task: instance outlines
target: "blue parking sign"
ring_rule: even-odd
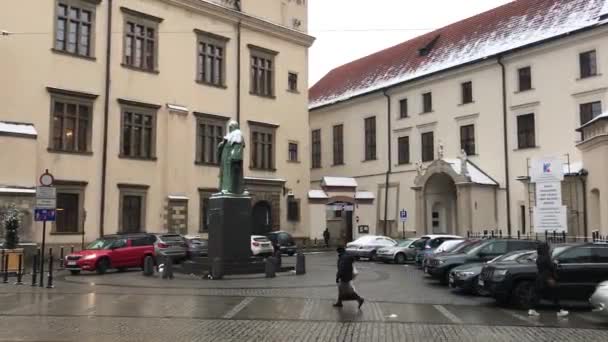
[[[55,221],[56,219],[56,210],[52,209],[35,209],[34,215],[35,219],[35,221]]]
[[[404,209],[403,208],[400,212],[400,221],[405,222],[407,221],[407,211]]]

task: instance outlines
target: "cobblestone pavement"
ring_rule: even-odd
[[[0,285],[0,341],[268,341],[561,341],[608,341],[608,320],[600,318],[585,310],[574,310],[568,319],[558,319],[554,312],[546,311],[538,318],[528,318],[524,312],[496,307],[490,299],[459,295],[424,279],[421,272],[410,267],[364,263],[357,265],[361,272],[358,287],[367,300],[360,312],[353,303],[345,303],[344,309],[335,309],[331,305],[335,293],[333,255],[310,255],[305,276],[286,275],[273,279],[238,277],[222,281],[212,281],[183,276],[171,281],[144,278],[140,272],[76,277],[60,275],[54,289],[48,289],[26,286]]]

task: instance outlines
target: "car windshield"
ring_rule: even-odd
[[[400,247],[407,247],[415,241],[411,240],[401,240],[403,241],[399,241],[397,246]]]
[[[190,242],[193,244],[202,245],[206,244],[206,240],[203,240],[199,238],[193,238],[195,239],[190,239]]]
[[[364,244],[371,240],[372,239],[376,237],[370,236],[364,236],[362,237],[361,237],[352,242],[354,244]]]
[[[98,239],[89,244],[86,248],[86,250],[98,250],[109,249],[113,244],[113,243],[118,240],[112,239]]]
[[[269,240],[265,237],[257,237],[253,239],[254,241],[259,242],[269,242]]]
[[[492,260],[491,262],[506,261],[515,261],[525,256],[529,256],[530,253],[533,253],[533,251],[513,251],[515,252],[508,253],[500,256]]]
[[[456,240],[459,242],[446,242],[439,247],[442,248],[443,248],[443,252],[452,252],[456,251],[460,248],[462,248],[466,247],[467,243],[461,240]]]
[[[488,241],[486,240],[487,241],[480,240],[482,241],[478,241],[469,245],[468,245],[459,252],[464,253],[471,255],[475,254],[485,245],[484,243]]]
[[[166,242],[179,242],[183,241],[181,236],[179,235],[163,235],[159,237]]]
[[[421,248],[425,245],[426,241],[430,238],[427,237],[426,238],[422,238],[417,240],[413,242],[414,247],[417,248]]]
[[[554,257],[561,253],[562,252],[570,246],[557,246],[552,249],[552,257]]]
[[[289,243],[293,241],[292,236],[286,233],[279,233],[278,236],[278,241],[281,243]]]

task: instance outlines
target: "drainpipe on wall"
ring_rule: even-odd
[[[106,51],[105,89],[104,100],[103,136],[102,159],[102,167],[101,186],[99,230],[100,237],[104,235],[105,213],[106,189],[107,167],[107,156],[108,134],[109,103],[110,91],[110,85],[111,79],[110,75],[111,71],[111,58],[112,36],[112,18],[113,0],[108,0],[107,30],[106,37],[107,42]]]
[[[507,101],[506,78],[506,69],[504,64],[502,61],[502,56],[498,56],[497,62],[501,66],[502,82],[502,95],[503,117],[503,139],[504,151],[505,173],[506,203],[507,201],[507,227],[508,235],[512,236],[511,210],[510,178],[509,165],[508,142],[508,131],[507,124],[508,120],[507,115]]]
[[[237,26],[237,87],[236,108],[236,112],[237,120],[240,128],[241,119],[240,121],[241,113],[241,56],[241,20],[239,20]]]
[[[588,222],[587,213],[588,215],[587,209],[588,211],[587,204],[587,190],[586,192],[587,183],[586,178],[588,174],[587,170],[583,169],[579,172],[580,179],[581,179],[583,195],[583,221],[584,237],[584,241],[587,242],[588,240]]]
[[[385,89],[383,93],[387,100],[387,130],[388,152],[388,166],[386,174],[385,187],[384,213],[384,226],[383,224],[384,235],[386,235],[388,230],[387,227],[388,223],[387,219],[388,213],[388,200],[390,175],[392,171],[392,158],[391,129],[392,125],[391,120],[391,100],[390,96]]]

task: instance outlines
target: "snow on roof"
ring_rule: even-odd
[[[23,135],[37,136],[37,132],[35,128],[32,124],[26,123],[8,122],[4,121],[0,121],[0,132],[16,134]]]
[[[273,178],[255,177],[244,177],[244,179],[255,180],[267,181],[280,182],[286,182],[286,180],[285,179],[277,178]]]
[[[489,185],[498,185],[496,181],[495,181],[476,166],[469,161],[467,161],[467,169],[471,182],[478,184]],[[461,159],[444,159],[444,161],[450,164],[452,168],[456,173],[461,174]]]
[[[358,185],[355,179],[354,178],[344,177],[323,177],[322,184],[322,186],[333,187],[357,187]]]
[[[327,194],[322,190],[309,190],[308,194],[308,198],[311,199],[327,199],[329,198]]]
[[[583,163],[579,161],[580,162],[570,162],[570,164],[563,164],[563,171],[564,175],[575,175],[582,171],[583,167]]]
[[[597,116],[591,120],[581,126],[576,130],[579,131],[588,126],[596,122],[601,120],[608,119],[608,111]],[[607,0],[607,4],[608,2],[608,0]]]
[[[166,105],[170,112],[174,112],[180,114],[186,114],[190,111],[189,110],[187,107],[180,105],[167,103]]]
[[[187,196],[181,195],[168,195],[168,199],[173,200],[188,200],[189,198]]]
[[[0,193],[11,193],[30,194],[35,194],[37,189],[33,188],[13,187],[6,187],[0,186]]]
[[[367,191],[357,191],[354,198],[364,200],[375,199],[375,196],[373,192]]]
[[[600,24],[600,12],[608,13],[608,1],[602,0],[517,0],[491,10],[452,24],[397,45],[333,69],[309,90],[309,108],[311,109],[347,100],[353,97],[368,93],[454,67],[481,60],[578,30]],[[419,52],[426,47],[426,53]]]

